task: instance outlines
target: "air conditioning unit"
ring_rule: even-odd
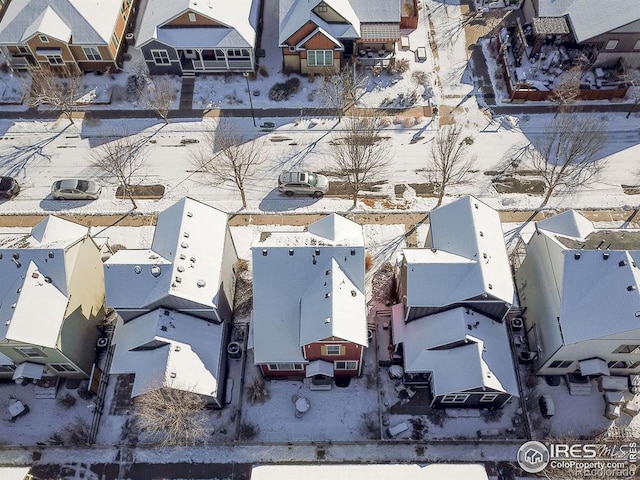
[[[98,350],[103,350],[107,348],[108,347],[109,339],[106,337],[99,337],[97,341],[96,346]]]
[[[514,332],[518,332],[522,330],[524,326],[523,318],[521,317],[516,317],[511,320],[511,327]]]

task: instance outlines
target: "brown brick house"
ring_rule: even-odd
[[[43,66],[73,71],[118,70],[125,36],[128,31],[135,11],[136,0],[94,0],[90,2],[81,0],[11,0],[5,8],[0,23],[0,45],[11,67],[15,69],[37,68]]]

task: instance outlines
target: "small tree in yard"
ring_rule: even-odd
[[[92,163],[104,173],[109,176],[115,178],[122,190],[124,196],[129,196],[135,208],[136,206],[133,196],[133,182],[139,173],[145,166],[148,158],[144,146],[144,140],[138,139],[126,133],[126,128],[125,127],[115,139],[96,148],[92,153]]]
[[[144,430],[163,446],[188,445],[194,445],[205,441],[209,432],[206,426],[207,416],[205,410],[206,403],[203,397],[189,390],[167,387],[161,387],[150,391],[137,397],[134,402],[134,410],[139,427]]]
[[[345,133],[343,137],[336,140],[332,145],[332,154],[337,171],[337,175],[348,185],[352,193],[353,207],[357,205],[359,193],[367,183],[377,179],[387,167],[391,159],[391,152],[389,143],[380,134],[381,128],[379,118],[369,117],[354,117],[348,119],[345,125]]]
[[[61,111],[67,118],[74,125],[73,113],[81,103],[78,101],[84,88],[84,77],[80,74],[66,67],[60,69],[55,71],[48,67],[42,67],[38,69],[31,70],[31,90],[29,103],[31,107],[46,106],[54,110]]]
[[[544,130],[535,148],[528,148],[527,155],[531,166],[542,178],[546,185],[546,193],[541,205],[545,206],[553,194],[557,190],[569,192],[588,185],[597,180],[606,166],[606,162],[598,157],[606,141],[606,134],[602,128],[601,123],[592,116],[581,118],[574,115],[564,114],[552,120]]]
[[[463,137],[462,128],[457,124],[444,127],[438,131],[430,149],[430,154],[427,158],[426,167],[429,172],[430,180],[436,185],[438,197],[436,208],[441,205],[448,186],[456,185],[464,182],[467,178],[476,161],[476,157],[470,154],[469,149],[472,142],[470,138]]]
[[[640,103],[640,70],[636,69],[632,69],[624,60],[622,65],[623,71],[623,78],[628,86],[630,91],[631,106],[626,116],[627,120],[637,108]]]
[[[247,208],[246,195],[246,182],[254,176],[259,166],[263,164],[267,158],[264,149],[264,144],[262,140],[245,141],[234,124],[221,121],[215,131],[210,133],[206,136],[205,147],[195,151],[192,156],[193,163],[198,171],[206,174],[214,185],[229,183],[234,185],[240,193],[243,208]]]
[[[342,69],[325,75],[324,81],[319,86],[318,91],[325,101],[326,104],[336,109],[340,118],[342,118],[350,107],[355,105],[357,100],[357,91],[366,85],[366,78],[354,68],[347,63]]]
[[[168,117],[171,106],[177,98],[177,93],[173,82],[169,76],[157,76],[155,77],[149,77],[146,86],[140,92],[140,96],[147,107],[156,111],[165,124],[168,123]]]
[[[580,94],[581,88],[581,80],[583,69],[581,65],[577,65],[564,72],[558,77],[551,96],[550,98],[557,106],[555,116],[565,111],[567,106],[573,103],[577,99]]]

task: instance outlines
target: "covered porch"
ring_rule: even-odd
[[[178,49],[177,52],[183,72],[209,72],[232,71],[253,71],[254,65],[253,50],[245,48],[241,49],[216,49],[194,48],[185,48],[183,49]]]

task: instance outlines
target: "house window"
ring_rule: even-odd
[[[296,47],[294,46],[289,46],[288,48],[289,52],[294,52],[296,51]]]
[[[493,393],[489,394],[484,394],[479,400],[479,402],[483,403],[487,403],[495,401],[498,397],[500,395],[496,393]]]
[[[321,4],[317,6],[317,12],[320,13],[326,13],[328,10],[328,8],[326,4]]]
[[[337,370],[357,370],[358,366],[358,362],[356,361],[338,361],[334,362],[334,369]]]
[[[170,65],[171,62],[169,58],[168,52],[165,50],[151,50],[151,54],[154,62],[157,65]]]
[[[19,54],[29,54],[30,52],[29,48],[25,46],[17,46],[17,50]]]
[[[228,50],[227,51],[227,57],[230,59],[239,59],[248,58],[249,56],[249,51],[246,49],[230,49]]]
[[[70,364],[49,364],[49,367],[59,373],[72,372],[76,372],[77,370]]]
[[[605,50],[614,50],[617,46],[619,42],[618,40],[610,40],[606,43],[605,48]]]
[[[34,347],[19,347],[15,348],[15,350],[22,355],[29,358],[45,358],[45,357],[44,353],[40,350]]]
[[[307,53],[307,66],[333,66],[333,50],[309,50]]]
[[[569,368],[573,363],[573,361],[563,361],[557,360],[552,362],[549,366],[549,368]]]
[[[640,50],[640,40],[638,40],[634,45],[633,50]]]
[[[116,49],[118,48],[120,44],[120,40],[116,32],[113,32],[112,37],[112,42],[114,46]]]
[[[634,344],[623,344],[616,348],[612,353],[615,354],[620,354],[618,353],[627,354],[636,354],[640,353],[640,345]]]
[[[324,348],[325,352],[323,353],[326,355],[341,355],[341,346],[339,345],[325,345]]]
[[[607,366],[611,369],[634,369],[640,366],[640,361],[633,362],[629,361],[610,361]]]
[[[101,61],[102,57],[98,47],[83,47],[83,51],[87,59],[88,60],[97,61]]]
[[[41,43],[49,43],[49,40],[47,36],[45,35],[39,35],[39,39]]]
[[[48,55],[43,55],[50,65],[62,65],[64,64],[64,60],[62,59],[61,55],[57,54],[46,54]]]
[[[189,13],[188,16],[190,22],[196,22],[196,14],[194,13]]]
[[[444,395],[441,402],[444,403],[458,404],[462,404],[466,402],[470,395],[468,394],[446,394],[448,395]]]
[[[276,363],[272,364],[268,364],[268,371],[302,371],[304,368],[303,364],[297,363]]]

